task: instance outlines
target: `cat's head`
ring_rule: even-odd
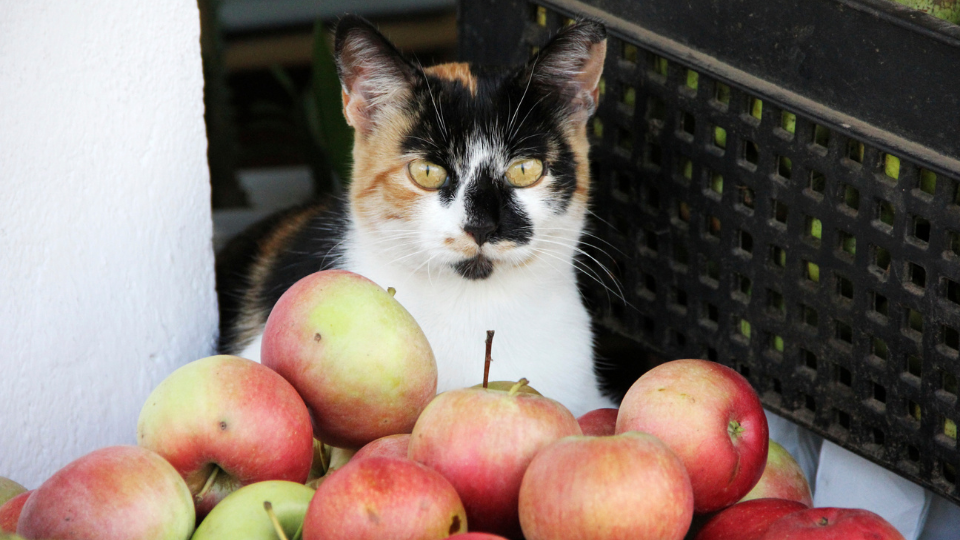
[[[567,267],[583,229],[590,185],[586,122],[597,106],[599,82],[606,51],[605,29],[598,23],[584,21],[566,28],[524,66],[499,69],[449,63],[425,68],[406,59],[365,20],[350,16],[338,23],[335,48],[337,65],[343,88],[344,115],[355,131],[354,166],[349,198],[355,226],[371,249],[381,250],[392,261],[422,272],[450,272],[474,281],[539,260],[556,267]]]

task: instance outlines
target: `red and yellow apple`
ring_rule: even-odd
[[[430,345],[417,322],[387,291],[360,275],[340,270],[328,270],[311,274],[296,283],[281,296],[268,317],[261,345],[261,361],[292,383],[310,408],[317,438],[331,446],[356,449],[371,441],[387,435],[410,432],[419,414],[436,393],[437,367]]]
[[[759,540],[771,525],[784,516],[809,508],[798,501],[769,498],[764,498],[740,502],[720,511],[711,517],[698,532],[694,540]]]
[[[303,540],[421,540],[440,539],[467,530],[467,515],[455,489],[443,476],[425,466],[405,458],[369,457],[355,462],[351,461],[326,478],[319,486],[308,508],[303,527]]]
[[[611,436],[571,436],[552,443],[537,453],[524,474],[519,496],[519,516],[524,537],[528,540],[548,540],[564,538],[587,538],[594,540],[682,540],[690,527],[693,514],[693,494],[689,478],[682,462],[663,442],[648,433],[628,432]]]
[[[614,408],[603,408],[590,411],[584,414],[577,419],[582,431],[584,435],[597,436],[607,436],[615,434],[618,409]]]
[[[156,539],[183,540],[189,539],[195,527],[195,509],[190,491],[178,472],[160,456],[149,450],[135,446],[113,446],[96,450],[73,461],[55,473],[35,490],[23,506],[16,533],[28,539],[50,539],[95,538],[99,540],[152,540]]]
[[[365,445],[350,458],[351,461],[362,459],[368,457],[392,457],[407,458],[411,436],[410,434],[396,434],[379,438]]]
[[[734,504],[752,489],[763,473],[768,451],[768,426],[759,398],[747,380],[734,370],[716,363],[703,360],[674,360],[651,369],[634,382],[621,403],[616,426],[617,433],[640,431],[652,434],[668,445],[682,460],[689,474],[694,493],[695,511],[699,513],[712,512]]]
[[[903,536],[891,524],[875,513],[861,509],[839,508],[811,508],[789,514],[772,523],[760,540],[904,540]]]
[[[159,384],[149,396],[139,415],[137,434],[139,445],[154,451],[172,464],[183,477],[196,499],[198,517],[205,516],[219,501],[241,486],[267,480],[285,480],[302,483],[308,478],[313,456],[313,441],[310,415],[305,404],[292,386],[275,372],[253,361],[233,356],[221,355],[197,360],[179,368]]]
[[[520,537],[518,505],[520,487],[524,472],[536,453],[550,443],[565,436],[582,434],[576,419],[562,404],[546,397],[520,391],[523,381],[507,391],[478,388],[469,388],[447,391],[437,396],[422,413],[413,430],[409,448],[409,457],[438,471],[452,483],[464,504],[472,531],[490,532],[513,538]]]
[[[741,501],[765,498],[786,499],[800,502],[807,507],[812,507],[812,496],[808,481],[798,463],[788,451],[774,441],[770,440],[767,460],[762,476],[754,488],[743,497]]]
[[[0,506],[0,533],[16,533],[17,525],[22,509],[33,490],[22,492],[9,499]]]

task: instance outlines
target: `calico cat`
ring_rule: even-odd
[[[424,68],[405,59],[372,25],[357,16],[345,16],[337,26],[335,49],[346,120],[355,130],[354,165],[348,200],[293,209],[259,224],[218,254],[217,286],[221,309],[220,351],[258,360],[262,329],[271,306],[296,279],[325,268],[342,268],[364,275],[383,287],[395,287],[397,300],[416,318],[432,345],[438,364],[438,391],[474,385],[482,379],[486,330],[495,330],[490,379],[515,380],[525,376],[538,391],[565,404],[575,415],[614,404],[603,392],[594,363],[591,321],[578,293],[575,258],[584,229],[590,188],[586,122],[597,106],[599,83],[606,51],[605,28],[589,20],[567,27],[523,67],[500,69],[453,63]]]

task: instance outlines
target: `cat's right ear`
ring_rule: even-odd
[[[375,126],[379,115],[387,108],[401,104],[412,95],[412,86],[417,73],[401,54],[371,23],[359,16],[349,15],[342,18],[337,25],[335,43],[335,59],[342,87],[344,112],[347,123],[364,135],[369,134]]]

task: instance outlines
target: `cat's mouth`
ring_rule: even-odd
[[[494,269],[494,262],[480,253],[474,257],[462,260],[454,264],[453,267],[462,277],[472,280],[479,280],[488,278],[492,273]]]

